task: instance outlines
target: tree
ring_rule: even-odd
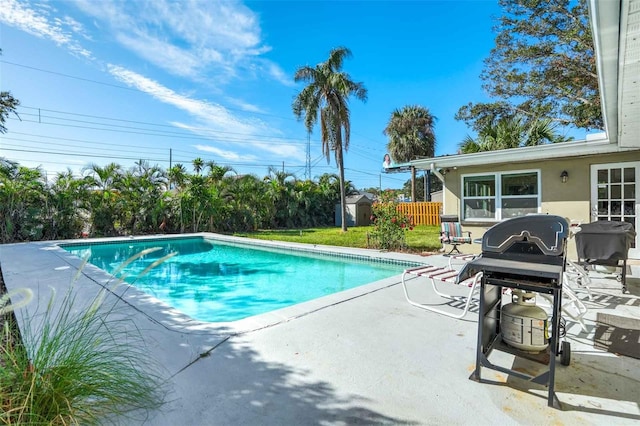
[[[212,183],[217,183],[221,181],[229,172],[236,172],[233,168],[229,166],[221,166],[216,164],[215,161],[208,161],[204,164],[208,170],[208,176]]]
[[[511,0],[498,0],[505,12],[494,29],[498,33],[495,45],[485,63],[481,78],[484,82],[483,87],[496,102],[469,104],[462,107],[455,116],[477,131],[502,118],[523,115],[529,120],[548,118],[558,123],[588,129],[603,127],[593,44],[589,23],[586,1],[557,0],[552,2],[532,0],[515,1]]]
[[[117,219],[119,216],[117,209],[118,201],[120,194],[117,188],[118,183],[123,174],[121,166],[116,163],[110,163],[104,166],[93,164],[88,165],[83,171],[88,179],[89,184],[92,190],[90,194],[91,216],[92,234],[99,236],[113,236],[117,235]]]
[[[306,129],[310,134],[319,117],[323,153],[329,163],[330,159],[330,151],[334,151],[335,157],[339,172],[342,227],[343,232],[347,232],[346,219],[346,193],[344,171],[343,151],[348,151],[350,138],[350,111],[348,105],[348,97],[352,95],[365,102],[367,98],[367,91],[362,83],[355,83],[347,73],[340,71],[345,58],[351,56],[351,51],[343,47],[339,47],[332,50],[327,61],[320,63],[314,67],[308,66],[303,66],[297,69],[294,75],[295,82],[305,82],[310,83],[295,97],[292,107],[294,115],[299,119],[304,115],[304,121]]]
[[[397,109],[392,112],[389,122],[383,132],[389,139],[387,147],[394,162],[398,162],[403,163],[408,162],[420,156],[433,157],[435,153],[436,139],[434,129],[434,125],[437,118],[432,115],[427,108],[415,105],[416,106],[406,106],[401,109]],[[415,168],[411,168],[411,193],[412,201],[416,202],[415,179],[416,175]]]
[[[464,154],[529,146],[535,146],[548,143],[564,142],[570,140],[557,134],[555,130],[557,124],[548,119],[535,121],[528,121],[520,116],[515,117],[504,117],[481,128],[476,139],[468,136],[459,144],[460,152]]]
[[[272,225],[274,228],[287,227],[291,226],[291,217],[294,209],[290,208],[293,197],[293,189],[296,178],[293,174],[270,167],[269,173],[263,180],[266,185],[266,190],[270,197],[272,202],[272,206],[273,210],[271,216],[273,220]]]
[[[170,189],[176,188],[181,189],[183,188],[187,180],[188,173],[184,165],[179,163],[171,167],[168,172],[168,176],[170,181]]]
[[[195,158],[192,162],[193,167],[196,174],[197,175],[199,175],[203,168],[204,168],[205,164],[204,160],[202,158],[198,157],[199,158]]]
[[[426,175],[423,179],[419,178],[415,180],[416,201],[429,201],[425,197],[426,179],[427,179]],[[434,179],[431,179],[430,184],[428,189],[431,193],[442,190],[443,188],[442,182],[438,178]],[[402,185],[402,192],[406,194],[411,192],[411,189],[413,184],[411,179],[409,179]]]

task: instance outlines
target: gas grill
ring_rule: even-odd
[[[569,365],[570,349],[568,342],[564,342],[560,351],[559,343],[562,285],[569,225],[566,219],[552,215],[527,215],[506,220],[491,227],[484,235],[482,241],[482,255],[467,264],[461,273],[462,277],[482,272],[479,311],[478,342],[476,357],[476,368],[470,379],[481,381],[481,368],[485,367],[533,382],[548,385],[548,406],[560,406],[554,391],[555,361],[556,355],[562,355],[561,363]],[[506,289],[517,290],[528,293],[538,293],[550,295],[552,299],[551,326],[551,334],[546,349],[535,353],[514,348],[503,339],[501,321],[506,314],[502,312],[503,306],[502,299]],[[550,366],[543,373],[535,376],[496,365],[489,361],[489,355],[494,348]],[[537,330],[548,336],[547,321],[543,330]]]
[[[586,224],[580,226],[580,231],[575,234],[578,258],[578,262],[583,266],[590,267],[597,265],[619,268],[623,269],[619,276],[622,283],[622,289],[625,294],[627,292],[626,279],[628,251],[635,239],[636,234],[631,223],[616,221],[597,221],[592,223]]]

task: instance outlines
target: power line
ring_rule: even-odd
[[[47,70],[40,68],[12,62],[4,60],[0,60],[0,63],[28,69],[35,71],[51,74],[63,77],[100,85],[106,86],[129,91],[141,93],[149,96],[149,93],[136,88],[111,83],[103,82],[95,80],[54,71]],[[251,111],[250,114],[255,115],[272,117],[290,121],[295,121],[296,119],[289,117],[284,117],[266,113]],[[224,106],[224,110],[243,112],[241,113],[249,114],[249,112],[240,108],[236,108]]]
[[[94,121],[90,121],[75,119],[58,117],[51,115],[41,115],[42,111],[50,113],[71,116],[123,123],[134,124],[172,129],[177,129],[173,125],[132,120],[108,117],[69,112],[25,106],[20,106],[19,108],[29,109],[38,111],[37,115],[34,113],[22,113],[22,114],[40,118],[48,118],[88,124],[93,124],[127,129],[142,130],[151,130],[142,128],[111,124],[107,124]],[[258,137],[271,138],[280,140],[287,139],[298,141],[301,138],[285,137],[279,137],[268,135],[248,135],[245,133],[224,131],[198,127],[190,128],[195,131],[201,131],[216,134]],[[189,133],[179,132],[163,132],[169,134],[187,135]]]
[[[221,138],[214,135],[210,137],[202,136],[196,136],[184,133],[176,132],[160,132],[152,129],[136,128],[131,127],[127,130],[123,130],[124,126],[110,126],[117,128],[101,127],[93,127],[81,125],[50,122],[42,121],[40,117],[38,120],[21,119],[22,122],[34,123],[44,125],[100,131],[102,131],[136,135],[153,136],[165,138],[176,138],[194,140],[226,142],[231,143],[267,143],[275,145],[292,145],[301,144],[301,142],[278,142],[278,140],[287,139],[294,141],[299,141],[299,139],[293,138],[281,138],[273,136],[261,135],[247,135],[247,138],[242,139],[234,138]],[[91,124],[99,126],[109,126],[101,123],[91,122],[83,122],[86,124]],[[84,121],[78,120],[67,120],[68,121],[78,123]],[[17,118],[9,117],[10,120],[18,120]],[[56,117],[44,117],[47,118],[60,119]],[[261,140],[257,138],[271,138],[269,139]],[[26,114],[33,116],[33,114]]]

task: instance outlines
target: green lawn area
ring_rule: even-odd
[[[361,248],[367,248],[367,234],[373,231],[373,226],[365,226],[363,227],[350,227],[347,232],[343,233],[340,227],[315,228],[303,229],[271,230],[263,230],[255,232],[243,233],[237,233],[233,235],[266,240],[273,240],[314,244]],[[423,252],[435,252],[441,248],[439,237],[440,226],[415,226],[414,229],[406,232],[406,238],[409,251],[418,253]]]

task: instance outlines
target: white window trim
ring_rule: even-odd
[[[537,204],[537,213],[541,213],[542,209],[541,204],[542,182],[541,177],[541,169],[525,169],[521,170],[514,170],[490,173],[476,173],[462,174],[460,178],[460,204],[461,220],[475,222],[485,222],[490,223],[503,220],[502,213],[502,176],[526,173],[536,173],[538,194],[524,195],[506,196],[510,199],[525,198],[536,198]],[[493,176],[496,187],[496,195],[493,197],[465,197],[465,178],[478,176]],[[466,218],[465,215],[464,203],[465,199],[484,199],[486,198],[493,198],[495,201],[495,206],[496,210],[494,218]]]

